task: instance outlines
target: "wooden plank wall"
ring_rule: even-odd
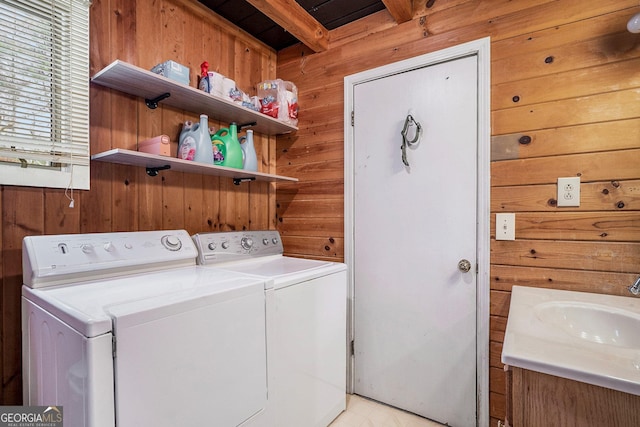
[[[500,358],[509,306],[510,290],[514,284],[622,295],[630,295],[626,289],[640,273],[640,35],[626,32],[626,21],[640,10],[637,0],[598,1],[594,0],[524,0],[515,2],[504,0],[436,1],[431,9],[420,8],[425,2],[414,2],[418,9],[412,21],[397,26],[384,11],[332,32],[329,51],[314,54],[300,45],[278,53],[278,77],[297,83],[301,108],[299,130],[295,135],[277,137],[277,172],[300,178],[300,184],[277,186],[278,227],[283,235],[284,247],[292,254],[343,260],[343,76],[480,38],[491,36],[492,82],[491,86],[492,144],[491,182],[492,239],[491,244],[490,401],[491,427],[505,418],[505,378]],[[556,178],[580,175],[582,183],[580,208],[556,208]],[[498,212],[516,212],[516,241],[494,241],[494,214]]]
[[[20,346],[21,240],[26,235],[99,232],[183,228],[189,232],[275,228],[275,184],[253,183],[235,186],[228,179],[165,171],[157,177],[149,177],[142,168],[91,162],[91,191],[74,191],[75,209],[70,209],[63,190],[5,186],[1,188],[2,226],[0,230],[2,291],[1,296],[1,350],[2,404],[20,404],[22,400]],[[200,63],[206,59],[213,69],[234,78],[240,88],[255,95],[255,85],[262,80],[275,78],[276,56],[274,51],[191,0],[93,0],[90,13],[91,48],[90,59],[91,75],[118,58],[147,69],[170,58],[190,67],[191,84],[195,86]],[[92,84],[91,89],[91,152],[95,153],[114,148],[136,149],[137,141],[163,133],[176,140],[184,120],[197,120],[200,112],[186,112],[169,108],[147,109],[140,99]],[[275,173],[275,138],[256,134],[256,146],[262,172]],[[210,121],[217,129],[228,124]]]

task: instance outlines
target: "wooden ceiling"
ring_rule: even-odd
[[[399,23],[410,20],[413,15],[412,0],[245,0],[197,0],[213,11],[278,51],[300,42],[317,52],[327,50],[331,30],[386,8],[395,21]]]

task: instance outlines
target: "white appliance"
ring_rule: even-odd
[[[192,236],[199,250],[198,263],[206,266],[269,279],[273,281],[273,296],[267,296],[268,398],[266,413],[254,425],[273,427],[325,427],[346,408],[347,321],[346,317],[347,297],[347,286],[346,265],[341,263],[318,261],[284,256],[280,236],[277,231],[234,232],[203,233]]]
[[[224,271],[211,274],[211,270],[196,266],[196,247],[186,230],[25,237],[23,244],[23,268],[24,280],[22,304],[24,405],[63,405],[65,427],[156,427],[237,426],[264,411],[267,397],[265,302],[265,279]]]

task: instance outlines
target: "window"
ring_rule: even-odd
[[[89,0],[0,0],[0,184],[60,188],[89,189]]]

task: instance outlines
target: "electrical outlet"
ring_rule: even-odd
[[[496,240],[515,240],[515,213],[496,213]]]
[[[566,178],[558,178],[557,185],[557,207],[580,207],[580,177],[568,177]]]

